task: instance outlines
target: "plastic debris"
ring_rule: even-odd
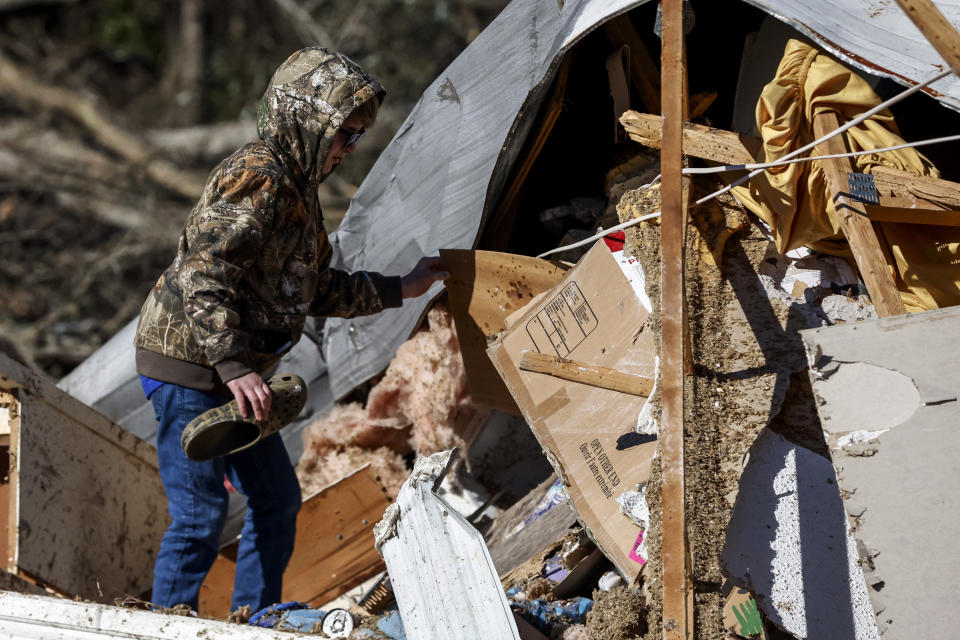
[[[347,611],[343,609],[332,609],[322,620],[322,630],[325,635],[330,638],[347,638],[354,629],[355,623],[353,616]]]
[[[594,601],[588,598],[578,597],[569,600],[550,602],[545,602],[541,600],[516,600],[511,603],[514,610],[531,623],[539,630],[549,635],[556,629],[562,630],[568,626],[584,622],[586,615],[593,607]]]
[[[296,609],[283,612],[279,620],[275,626],[276,630],[294,632],[309,632],[313,630],[316,625],[324,620],[326,612],[319,609]]]
[[[604,591],[609,591],[614,588],[620,586],[626,586],[621,576],[614,571],[608,571],[602,575],[598,582],[598,587]]]
[[[392,611],[377,621],[377,627],[380,632],[387,636],[392,640],[406,640],[406,637],[402,621],[398,611]]]
[[[294,610],[303,609],[308,609],[309,605],[305,603],[294,601],[290,602],[275,604],[260,610],[251,617],[249,623],[251,626],[255,626],[267,628],[275,628],[280,621],[284,613]]]

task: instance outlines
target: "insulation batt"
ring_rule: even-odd
[[[296,470],[305,496],[310,495],[369,462],[378,474],[389,494],[395,497],[408,473],[402,456],[413,451],[420,457],[463,444],[455,429],[458,417],[472,407],[467,391],[466,374],[452,318],[445,304],[437,304],[427,315],[427,326],[401,345],[381,380],[371,389],[365,408],[357,403],[337,405],[328,413],[315,421],[304,430],[304,450]]]

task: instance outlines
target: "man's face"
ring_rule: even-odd
[[[341,161],[345,156],[354,152],[356,148],[356,144],[347,146],[350,135],[359,132],[362,128],[358,120],[351,114],[344,122],[335,135],[333,144],[325,160],[322,170],[323,175],[329,174]]]

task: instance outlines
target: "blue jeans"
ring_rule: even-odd
[[[168,607],[184,602],[197,610],[200,586],[218,554],[220,537],[227,515],[229,497],[223,481],[225,474],[235,488],[247,497],[248,505],[239,544],[231,610],[247,604],[255,611],[281,601],[282,576],[293,551],[296,521],[301,502],[300,486],[279,434],[274,434],[245,451],[204,462],[191,462],[181,449],[180,440],[184,427],[203,411],[227,403],[231,398],[166,383],[150,395],[159,423],[157,446],[160,472],[167,497],[172,522],[161,543],[155,566],[152,600],[157,606]]]

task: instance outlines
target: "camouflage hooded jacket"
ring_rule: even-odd
[[[400,279],[369,272],[346,273],[329,267],[332,250],[323,227],[317,194],[323,164],[332,146],[335,133],[352,111],[366,100],[383,99],[383,88],[344,55],[313,47],[296,52],[277,70],[258,108],[259,140],[246,145],[213,169],[202,196],[187,219],[173,264],[163,273],[143,305],[135,339],[138,373],[149,377],[207,391],[251,371],[263,373],[299,340],[307,315],[351,317],[401,305]]]

